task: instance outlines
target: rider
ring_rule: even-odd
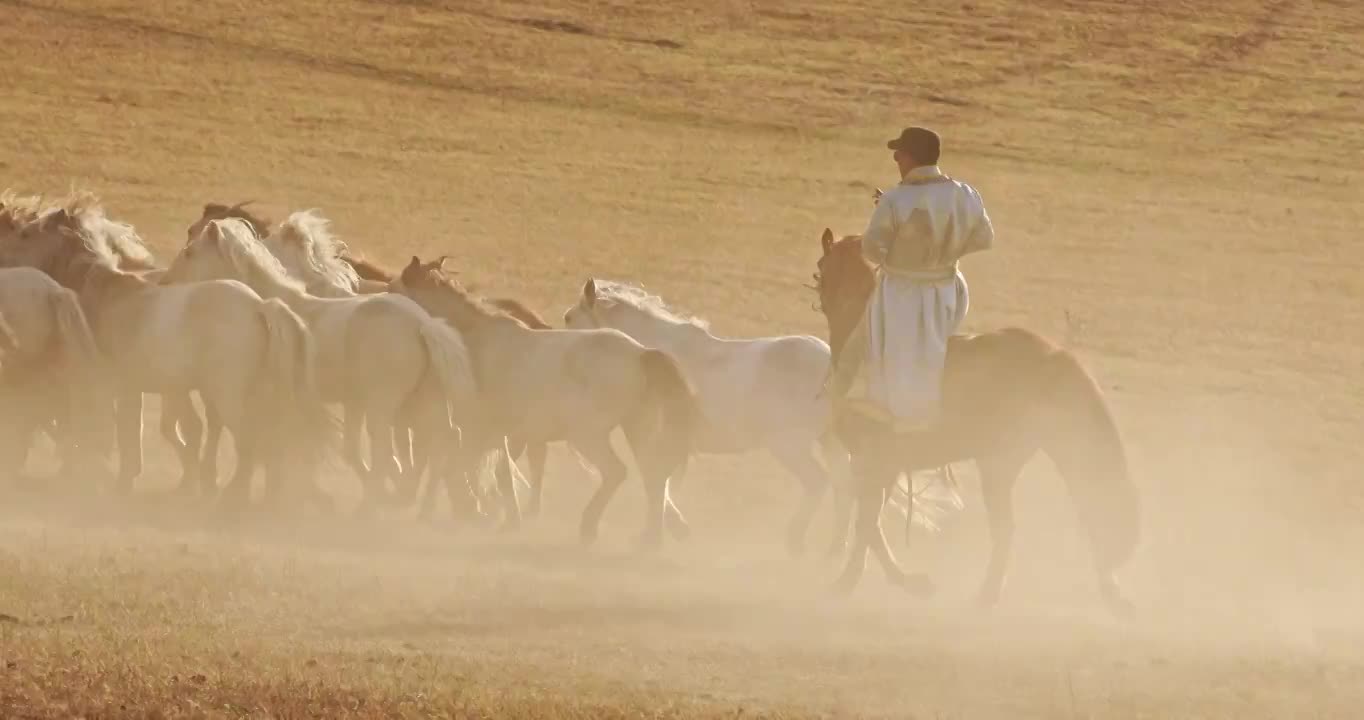
[[[965,317],[969,305],[967,283],[956,265],[962,256],[992,247],[993,227],[977,190],[944,174],[938,166],[941,142],[937,133],[922,127],[909,127],[887,144],[900,171],[901,183],[888,191],[875,190],[876,206],[862,240],[862,254],[876,269],[877,281],[865,311],[863,333],[866,362],[847,398],[902,433],[930,429],[939,421],[942,376],[946,358],[947,341]]]

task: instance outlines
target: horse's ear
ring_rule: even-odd
[[[583,287],[583,299],[585,306],[592,307],[595,303],[597,296],[597,289],[594,278],[589,278],[585,283]]]
[[[834,242],[834,237],[831,229],[826,226],[821,237],[821,243],[823,251],[826,255],[829,253]]]
[[[421,270],[422,264],[419,258],[415,255],[413,255],[409,264],[404,272],[412,271],[417,272]]]

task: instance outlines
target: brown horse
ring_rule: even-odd
[[[864,569],[868,549],[873,550],[892,582],[922,594],[932,590],[927,577],[907,574],[896,564],[881,530],[879,516],[886,495],[899,473],[939,467],[953,461],[974,460],[978,466],[992,540],[991,558],[979,594],[980,603],[993,606],[999,596],[1010,560],[1014,528],[1012,487],[1026,462],[1040,451],[1051,459],[1063,477],[1090,546],[1102,597],[1116,613],[1130,610],[1113,575],[1131,559],[1139,540],[1139,496],[1129,476],[1123,442],[1099,386],[1072,353],[1023,328],[1007,328],[969,336],[955,336],[949,341],[943,391],[943,421],[936,430],[914,435],[894,435],[882,422],[843,407],[837,420],[840,434],[852,453],[857,487],[856,534],[852,553],[837,587],[845,592],[855,587]],[[862,315],[874,285],[874,270],[862,257],[860,235],[835,240],[832,231],[826,228],[821,239],[823,253],[814,276],[821,310],[827,321],[835,366]]]

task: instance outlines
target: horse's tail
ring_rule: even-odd
[[[1057,412],[1055,424],[1047,423],[1049,437],[1043,448],[1064,478],[1081,523],[1093,546],[1099,568],[1106,572],[1117,570],[1130,560],[1140,540],[1140,500],[1130,474],[1123,440],[1099,386],[1074,355],[1064,350],[1055,350],[1046,359],[1045,387]]]
[[[456,418],[466,417],[476,409],[477,399],[477,387],[471,356],[461,334],[446,322],[437,318],[429,318],[420,323],[419,331],[427,353],[429,372],[434,375],[449,412]]]
[[[479,408],[478,388],[472,357],[462,335],[445,320],[433,317],[422,320],[419,326],[419,332],[427,353],[428,379],[420,383],[418,392],[431,387],[429,379],[434,378],[445,412],[443,425],[456,426],[461,428],[460,443],[464,442],[463,432],[467,432],[471,423],[478,423],[473,417]],[[498,455],[490,453],[481,458],[480,466],[472,471],[479,476],[491,468]],[[434,469],[445,460],[439,456],[440,447],[433,447],[429,461]],[[417,398],[418,402],[426,402],[428,398]],[[431,474],[432,483],[436,476]]]
[[[5,318],[3,314],[0,314],[0,364],[4,361],[6,355],[14,353],[18,347],[17,341],[14,332]]]
[[[314,494],[316,477],[322,466],[336,451],[336,422],[322,401],[315,375],[315,350],[314,338],[302,319],[280,299],[270,299],[262,302],[259,313],[266,326],[268,339],[261,374],[253,388],[252,409],[256,416],[250,420],[256,427],[259,446],[264,457],[284,460],[288,473],[301,475],[307,484],[302,490],[308,495]]]
[[[62,358],[62,371],[70,378],[66,390],[67,421],[80,436],[97,445],[111,438],[100,438],[101,431],[106,429],[107,412],[112,412],[113,398],[105,384],[101,354],[86,316],[75,292],[65,288],[59,288],[50,296],[51,309]]]
[[[670,354],[650,348],[642,354],[640,359],[646,382],[644,408],[656,408],[659,412],[660,422],[658,442],[661,454],[659,458],[668,467],[673,467],[685,460],[692,452],[694,436],[703,417],[691,386],[679,364]]]
[[[100,368],[100,353],[93,334],[75,293],[65,288],[61,288],[51,296],[52,310],[65,362],[69,370],[81,378],[82,382],[97,387]]]

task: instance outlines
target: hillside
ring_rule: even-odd
[[[1063,486],[1040,461],[1018,487],[1019,541],[1006,607],[994,618],[963,612],[985,562],[985,523],[972,480],[965,513],[899,554],[940,577],[941,596],[925,606],[895,594],[871,571],[858,597],[843,604],[818,595],[825,569],[781,556],[779,527],[794,506],[795,483],[764,456],[698,460],[682,492],[699,537],[654,565],[624,551],[638,521],[635,482],[608,512],[608,549],[588,555],[571,548],[572,526],[591,483],[567,452],[550,457],[547,516],[521,539],[471,537],[390,517],[378,528],[306,527],[293,539],[205,531],[161,505],[129,510],[23,493],[0,516],[0,614],[74,619],[51,627],[0,623],[0,708],[22,717],[58,717],[116,700],[129,715],[159,706],[169,715],[306,714],[596,717],[674,704],[661,713],[877,714],[946,717],[1340,716],[1358,705],[1360,568],[1364,389],[1364,194],[1364,8],[1352,1],[1232,0],[1222,3],[979,0],[889,7],[874,2],[696,3],[296,0],[267,11],[244,3],[167,0],[0,0],[0,187],[59,194],[74,186],[96,191],[169,261],[204,202],[254,199],[273,216],[317,206],[354,251],[391,264],[446,253],[475,288],[518,297],[557,320],[588,276],[635,280],[729,335],[825,331],[807,288],[821,230],[861,231],[873,188],[894,181],[884,141],[909,123],[933,126],[945,136],[944,169],[979,188],[997,227],[998,247],[964,262],[972,293],[968,330],[1022,324],[1073,346],[1108,390],[1144,494],[1146,541],[1126,580],[1147,615],[1133,630],[1101,622]],[[168,455],[148,416],[149,491],[171,484]]]

